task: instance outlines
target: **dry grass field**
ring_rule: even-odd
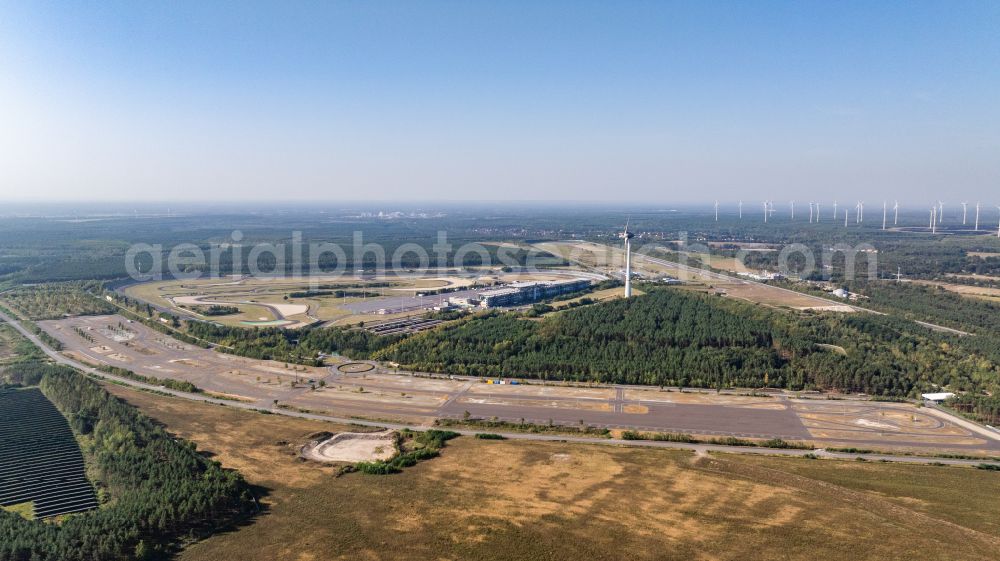
[[[981,287],[977,286],[960,284],[947,283],[935,281],[911,281],[919,284],[923,284],[933,286],[937,286],[964,296],[995,302],[1000,302],[1000,288]]]
[[[1000,474],[965,468],[727,455],[697,456],[681,451],[623,448],[551,442],[483,441],[464,437],[451,441],[441,456],[392,476],[336,475],[336,468],[300,460],[293,449],[315,432],[343,430],[330,424],[247,412],[150,395],[114,386],[109,388],[167,426],[170,431],[190,439],[224,465],[241,470],[250,482],[267,489],[267,511],[246,527],[191,545],[179,555],[181,560],[330,560],[334,559],[535,560],[624,559],[885,560],[894,559],[993,560],[1000,543]]]
[[[838,312],[852,312],[854,308],[828,300],[768,285],[735,278],[722,278],[709,272],[694,268],[680,268],[672,263],[653,260],[639,253],[633,253],[633,267],[636,272],[653,278],[665,275],[676,277],[686,282],[689,288],[721,294],[767,306],[780,308],[824,310]],[[620,247],[615,247],[588,242],[546,242],[537,244],[538,248],[584,266],[598,269],[611,274],[622,269],[624,262],[624,250]],[[714,266],[728,270],[745,271],[746,267],[737,264],[734,258],[691,254],[708,261]]]
[[[231,326],[271,326],[296,327],[318,321],[328,325],[348,325],[403,318],[426,312],[425,306],[412,307],[408,299],[428,290],[445,288],[459,290],[520,281],[553,281],[568,278],[565,272],[528,274],[522,273],[506,273],[494,268],[480,268],[458,274],[453,271],[431,272],[429,276],[405,275],[374,278],[340,277],[316,277],[311,279],[253,278],[233,278],[159,281],[136,284],[125,288],[125,293],[130,297],[187,315],[194,315]],[[238,313],[213,316],[202,316],[203,308],[213,304],[238,308]],[[447,300],[446,294],[425,304],[429,307]]]
[[[0,323],[0,364],[4,363],[16,357],[16,353],[15,349],[23,338],[12,328],[8,325]]]

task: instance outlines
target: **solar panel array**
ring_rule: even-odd
[[[33,502],[33,514],[37,519],[89,510],[98,507],[93,488],[86,477],[83,457],[68,422],[49,400],[37,388],[18,390],[0,390],[0,507],[29,502]]]

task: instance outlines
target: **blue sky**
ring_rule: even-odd
[[[316,2],[0,2],[0,199],[76,199],[477,200],[485,199],[689,202],[707,200],[868,197],[921,201],[942,198],[1000,198],[1000,2]]]

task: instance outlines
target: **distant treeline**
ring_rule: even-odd
[[[162,557],[180,541],[206,535],[254,512],[256,505],[248,485],[237,472],[225,469],[198,453],[193,444],[173,437],[131,406],[109,394],[93,382],[66,367],[39,364],[23,366],[8,373],[8,381],[26,384],[37,383],[45,395],[66,417],[79,438],[100,495],[109,501],[101,509],[68,517],[59,524],[28,520],[12,512],[0,511],[0,560],[35,561],[108,561],[126,559],[143,560]]]

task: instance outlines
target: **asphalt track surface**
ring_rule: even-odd
[[[700,453],[717,452],[790,456],[801,457],[808,454],[824,458],[852,460],[860,456],[853,454],[815,450],[780,449],[653,441],[638,441],[554,435],[511,433],[499,433],[508,439],[531,441],[554,441],[604,445],[678,449],[695,451]],[[56,363],[75,368],[94,378],[140,389],[160,393],[187,400],[254,411],[261,409],[255,404],[237,402],[168,389],[104,373],[69,358],[52,349],[14,319],[0,311],[0,320],[7,322],[26,338],[37,346]],[[351,424],[400,430],[404,428],[421,431],[429,428],[419,425],[370,421],[321,415],[277,408],[272,408],[268,412],[286,416],[345,424]],[[1000,467],[1000,462],[987,462],[975,460],[884,454],[866,454],[863,458],[874,461],[890,461],[903,463],[975,466],[985,463]],[[470,436],[483,431],[456,429],[457,433]]]
[[[894,404],[855,399],[809,399],[777,390],[761,396],[747,396],[745,390],[697,391],[624,385],[577,386],[558,383],[486,384],[482,378],[414,372],[394,372],[379,363],[365,362],[364,372],[342,366],[289,368],[285,363],[244,358],[183,343],[139,323],[126,323],[121,316],[83,316],[37,322],[39,326],[63,344],[63,355],[86,364],[105,364],[128,369],[144,376],[189,381],[207,395],[255,403],[258,409],[271,409],[277,402],[284,408],[333,416],[426,425],[437,419],[462,419],[467,411],[476,418],[506,421],[662,432],[684,432],[700,436],[798,440],[811,440],[822,445],[874,449],[900,449],[994,456],[1000,454],[1000,434],[984,433],[982,427],[960,426],[956,419],[940,420],[908,404]],[[127,326],[121,333],[113,332],[115,323]]]

